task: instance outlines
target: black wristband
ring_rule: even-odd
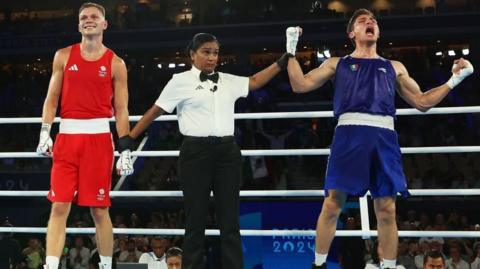
[[[288,62],[289,58],[293,58],[295,56],[290,53],[284,53],[276,62],[278,66],[281,70],[285,70],[287,68],[288,64]]]
[[[124,136],[119,138],[118,141],[118,150],[120,153],[126,150],[130,150],[133,151],[134,149],[134,139],[128,135],[126,135]]]

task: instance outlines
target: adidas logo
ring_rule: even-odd
[[[73,65],[68,68],[68,70],[73,71],[78,71],[79,70],[76,64]]]
[[[200,85],[196,87],[195,90],[205,89]]]
[[[386,68],[381,67],[383,68],[378,68],[378,70],[383,72],[384,73],[388,72],[387,71]]]

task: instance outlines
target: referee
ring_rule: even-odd
[[[220,230],[222,268],[235,269],[243,269],[243,256],[239,228],[239,191],[241,175],[241,152],[234,139],[234,105],[238,98],[247,96],[248,92],[260,88],[287,66],[288,58],[285,54],[275,63],[250,77],[244,77],[215,71],[219,56],[219,43],[215,36],[207,33],[199,33],[194,36],[187,49],[192,62],[192,69],[174,75],[163,90],[155,103],[143,116],[129,135],[135,139],[158,117],[166,112],[171,113],[176,107],[180,132],[185,136],[180,149],[180,156],[178,162],[179,178],[184,197],[186,230],[183,248],[183,269],[204,269],[204,246],[206,222],[211,190],[215,198],[215,210]]]

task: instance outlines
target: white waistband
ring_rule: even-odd
[[[344,125],[364,125],[368,126],[384,128],[394,130],[394,120],[392,116],[385,115],[375,115],[364,113],[352,112],[347,113],[343,113],[339,118],[337,126]]]
[[[107,118],[98,118],[94,119],[61,119],[59,127],[59,133],[70,134],[89,134],[108,133],[110,132],[109,119]]]

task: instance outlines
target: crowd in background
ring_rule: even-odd
[[[247,120],[236,121],[235,137],[241,149],[308,149],[329,147],[336,122],[331,118],[315,118],[311,119]],[[252,156],[244,158],[243,189],[292,189],[321,188],[326,164],[326,156],[295,156],[273,157]],[[477,113],[424,116],[398,116],[395,127],[399,134],[400,145],[404,147],[475,145],[480,137],[480,119]],[[435,154],[403,155],[405,170],[411,188],[473,188],[480,185],[480,167],[475,153],[469,154]],[[29,64],[0,64],[0,116],[5,117],[36,117],[40,115],[49,80],[50,62],[40,64],[33,62]],[[236,113],[253,112],[301,111],[332,110],[333,83],[329,82],[321,88],[308,94],[293,94],[286,73],[282,73],[262,88],[237,101]],[[174,73],[186,70],[190,67],[158,68],[153,57],[126,55],[125,59],[129,71],[130,115],[141,115],[154,103],[163,87]],[[179,189],[176,177],[176,158],[142,158],[136,163],[137,173],[131,177],[130,189]],[[417,80],[423,91],[447,81],[452,58],[435,58],[413,52],[400,54],[390,51],[388,55],[403,62],[409,68],[411,76]],[[13,152],[34,151],[38,134],[38,126],[34,124],[11,125],[1,125],[2,135],[0,139],[3,150]],[[182,140],[176,122],[155,122],[148,131],[148,139],[144,150],[177,150]],[[474,105],[480,98],[480,92],[475,89],[479,79],[474,77],[467,80],[449,94],[439,106],[463,106]],[[49,159],[1,159],[0,171],[48,172],[50,168]],[[271,56],[271,60],[265,59],[244,63],[230,55],[221,61],[220,70],[236,74],[251,74],[274,61],[275,55]],[[311,70],[320,64],[318,58],[304,56],[299,58],[305,71]],[[410,107],[397,96],[397,108]],[[419,62],[418,57],[425,57]]]
[[[301,1],[293,7],[286,1],[260,1],[258,10],[247,5],[237,6],[231,1],[223,1],[219,4],[212,0],[208,12],[195,6],[195,0],[191,4],[195,16],[178,21],[167,18],[165,10],[153,8],[141,1],[133,5],[120,0],[108,17],[112,28],[118,31],[156,27],[175,27],[189,25],[220,24],[313,18],[342,18],[347,15],[326,8],[325,1]],[[242,149],[312,149],[329,147],[336,122],[330,118],[308,119],[252,120],[236,121],[235,138]],[[243,161],[243,174],[242,189],[322,189],[327,156],[244,156]],[[0,117],[40,117],[51,72],[51,60],[34,59],[30,62],[7,62],[0,60]],[[477,153],[456,154],[425,154],[403,155],[404,169],[410,189],[459,189],[480,188],[480,160]],[[399,116],[395,123],[401,147],[477,145],[480,140],[480,118],[478,113],[429,116]],[[282,73],[261,89],[236,103],[236,113],[320,110],[332,110],[333,91],[332,82],[311,93],[300,95],[292,93],[287,74]],[[441,251],[451,268],[480,269],[480,240],[434,237],[430,238],[401,238],[398,250],[398,261],[408,269],[421,268],[424,253],[432,249]],[[152,55],[131,54],[119,55],[125,60],[128,70],[131,115],[141,115],[152,105],[173,73],[187,70],[190,66],[172,68],[160,67]],[[463,212],[446,207],[434,210],[403,207],[399,209],[397,223],[400,230],[472,231],[480,230],[478,214],[467,207]],[[132,190],[179,190],[175,157],[139,158],[135,165],[136,173],[127,179],[124,188]],[[414,49],[404,54],[391,50],[384,50],[382,56],[404,62],[412,76],[425,91],[448,80],[452,58],[432,56]],[[24,17],[11,19],[12,10],[1,10],[0,36],[8,36],[75,32],[76,13],[47,19],[37,17],[27,10]],[[112,219],[116,228],[184,228],[184,215],[179,206],[152,212],[148,209],[131,209],[128,214],[112,210]],[[19,268],[39,268],[45,257],[43,236],[0,234],[0,254],[12,253]],[[0,125],[2,152],[33,152],[37,144],[39,124]],[[68,236],[62,260],[64,268],[95,268],[96,245],[94,236]],[[375,242],[356,238],[338,239],[341,267],[358,269],[358,264],[378,262]],[[144,150],[177,150],[182,140],[176,122],[155,122],[148,131],[148,139]],[[152,236],[141,236],[116,235],[115,240],[115,261],[137,262],[141,254],[150,251]],[[252,74],[273,62],[280,55],[240,61],[233,53],[221,59],[220,71],[243,75]],[[459,106],[476,105],[480,99],[479,78],[472,76],[451,93],[439,106]],[[0,159],[0,172],[25,174],[43,172],[47,181],[51,162],[47,159],[5,159]],[[435,8],[377,11],[380,16],[403,14],[428,14],[464,11],[479,11],[478,1],[468,1],[460,8],[451,8],[443,1],[438,1]],[[87,211],[77,210],[70,219],[68,227],[93,227],[91,218]],[[302,53],[299,59],[305,72],[317,67],[321,62],[315,50]],[[340,225],[345,229],[360,229],[359,214],[345,212]],[[218,240],[209,237],[205,247],[207,255],[218,255]],[[165,249],[181,245],[183,237],[175,236],[162,239]],[[214,213],[208,216],[208,228],[214,228]],[[407,104],[398,97],[397,108],[407,108]],[[338,57],[342,52],[331,51]],[[12,225],[6,220],[4,226]]]
[[[340,7],[329,6],[329,0],[304,0],[298,1],[293,5],[287,1],[269,0],[255,1],[251,0],[243,1],[208,0],[209,1],[188,0],[171,7],[166,0],[147,1],[143,0],[133,1],[121,0],[106,6],[111,29],[124,30],[166,27],[178,27],[204,25],[213,25],[243,23],[255,23],[296,20],[332,19],[349,17],[351,12],[346,12]],[[40,10],[25,8],[21,10],[13,10],[9,8],[0,9],[0,35],[18,35],[56,33],[68,33],[76,31],[76,6],[71,6],[66,2],[56,6],[50,16],[44,16]],[[397,5],[373,7],[378,16],[415,15],[430,15],[460,12],[478,12],[480,8],[478,1],[443,1],[435,1],[429,7]],[[258,8],[250,8],[253,4]]]
[[[447,269],[480,269],[480,241],[470,238],[422,237],[420,238],[400,238],[398,249],[398,264],[402,265],[407,269],[421,269],[423,265],[423,259],[425,252],[433,250],[440,251],[446,260]],[[454,210],[435,213],[428,209],[419,210],[410,209],[398,214],[397,222],[399,230],[438,231],[480,231],[480,224],[475,224],[472,220],[479,221],[477,213]],[[10,255],[18,266],[12,268],[27,268],[36,269],[41,268],[45,258],[43,236],[0,234],[0,251],[4,254]],[[152,245],[154,241],[160,242],[163,252],[174,246],[180,247],[184,238],[180,236],[161,237],[141,235],[115,235],[114,250],[114,262],[138,262],[142,254],[152,251]],[[129,214],[113,213],[113,227],[118,228],[183,228],[183,210],[171,210],[149,212],[140,210]],[[359,237],[341,237],[336,239],[339,261],[342,269],[359,269],[368,264],[378,264],[377,243],[375,239],[365,240]],[[97,268],[98,258],[94,235],[68,235],[62,257],[62,268]],[[347,209],[342,215],[339,229],[357,230],[361,228],[359,213]],[[77,211],[69,220],[68,227],[93,227],[92,219],[87,212]],[[207,237],[205,252],[208,257],[219,257],[219,243],[217,237]],[[207,229],[219,228],[214,225],[215,214],[208,215]],[[216,259],[209,259],[208,268],[219,268]],[[12,226],[8,221],[3,223],[4,226]]]

